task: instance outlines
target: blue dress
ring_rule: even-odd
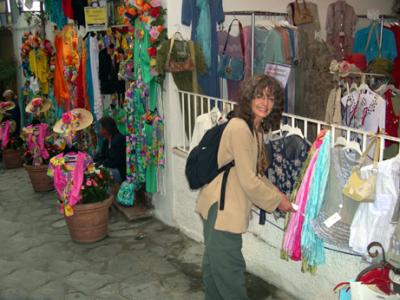
[[[268,155],[270,164],[265,174],[270,181],[283,193],[289,197],[299,177],[302,167],[308,156],[308,152],[310,147],[306,140],[296,135],[280,138],[274,140],[270,140],[266,145],[266,151]],[[266,219],[266,212],[262,209],[260,212],[260,224],[264,226]],[[278,211],[274,213],[275,217],[283,217],[283,214]]]
[[[204,75],[197,74],[198,81],[203,93],[206,95],[214,97],[220,97],[219,79],[217,74],[218,58],[218,51],[217,24],[224,22],[224,13],[222,4],[222,0],[208,0],[210,9],[211,39],[211,62],[210,67]],[[192,25],[191,40],[199,42],[196,40],[197,26],[199,26],[200,11],[196,4],[196,0],[183,0],[182,7],[182,24],[188,26]]]

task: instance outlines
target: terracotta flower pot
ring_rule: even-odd
[[[3,161],[6,169],[9,169],[18,168],[22,167],[23,163],[20,150],[10,149],[5,149],[3,152]]]
[[[47,165],[31,166],[33,165],[24,165],[24,167],[28,174],[29,175],[32,186],[35,192],[45,192],[50,191],[54,189],[53,179],[48,176],[47,175],[47,169],[48,169]]]
[[[71,237],[74,241],[84,243],[92,243],[104,239],[108,232],[108,228],[109,208],[113,201],[113,197],[111,194],[107,199],[101,202],[86,204],[78,204],[73,207],[75,213],[70,217],[65,217]]]

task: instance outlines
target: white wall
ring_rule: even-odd
[[[256,218],[251,221],[249,232],[244,235],[244,246],[243,251],[247,264],[247,269],[267,281],[291,293],[300,299],[337,299],[332,290],[337,283],[354,277],[365,266],[359,258],[330,251],[326,251],[327,259],[326,265],[320,267],[316,275],[304,274],[300,272],[300,263],[287,262],[280,259],[280,249],[282,238],[282,232],[270,225],[259,226]],[[166,150],[167,164],[163,174],[163,179],[165,190],[154,197],[156,216],[166,223],[177,227],[190,237],[198,241],[202,241],[202,226],[200,218],[194,211],[197,193],[189,190],[184,174],[185,158],[175,153],[172,148],[180,143],[177,131],[181,129],[180,109],[178,95],[172,77],[168,74],[163,95],[165,108]],[[284,12],[289,1],[275,0],[254,0],[246,1],[224,0],[224,11],[243,10],[262,10]],[[178,29],[186,37],[190,37],[190,28],[180,25],[181,19],[181,6],[182,0],[165,0],[167,4],[169,36]],[[346,0],[349,4],[353,5],[357,14],[366,14],[367,9],[379,9],[382,14],[391,14],[392,0]],[[334,0],[313,0],[318,4],[321,25],[324,29],[327,6]]]

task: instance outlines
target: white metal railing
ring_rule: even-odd
[[[213,108],[217,106],[221,112],[226,113],[232,110],[237,103],[227,100],[210,97],[203,95],[182,91],[178,91],[181,110],[182,121],[179,135],[181,136],[180,143],[175,147],[185,153],[189,153],[195,123],[198,116],[206,113],[210,113]],[[368,138],[374,136],[374,133],[334,124],[329,124],[323,121],[307,118],[287,113],[283,113],[281,125],[287,124],[293,127],[299,127],[302,131],[304,136],[312,142],[319,132],[324,129],[330,129],[332,133],[332,146],[334,143],[334,139],[338,136],[344,136],[348,141],[357,139],[360,142],[361,148],[364,151],[367,145]],[[381,146],[380,149],[380,160],[384,159],[384,146],[386,141],[390,141],[399,145],[400,143],[400,138],[379,134]],[[400,147],[395,151],[400,154]],[[279,130],[274,133],[281,133]]]

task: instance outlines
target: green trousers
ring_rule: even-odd
[[[209,211],[207,220],[203,220],[204,230],[204,234],[205,248],[202,267],[203,275],[203,281],[205,292],[205,300],[247,300],[248,299],[245,283],[245,273],[246,265],[241,251],[242,245],[242,235],[218,230],[214,229],[218,208],[218,202],[211,206]]]

